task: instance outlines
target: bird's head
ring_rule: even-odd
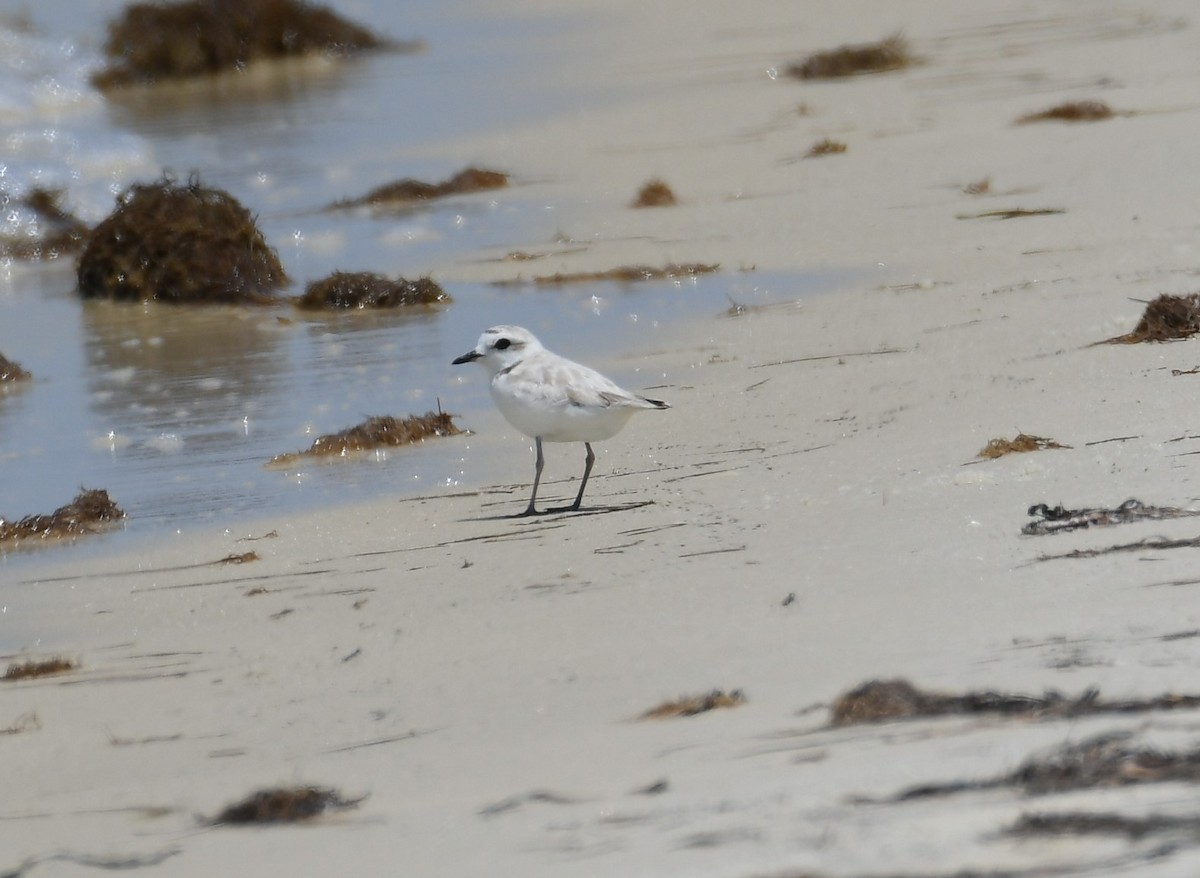
[[[529,353],[541,349],[540,343],[532,333],[522,327],[514,326],[495,326],[484,331],[475,348],[451,361],[455,365],[477,361],[494,375],[516,364]]]

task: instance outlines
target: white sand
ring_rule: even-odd
[[[67,653],[83,665],[66,677],[0,685],[0,728],[36,712],[38,728],[0,737],[0,871],[58,851],[103,858],[168,857],[146,874],[676,875],[949,874],[965,869],[1088,868],[1110,875],[1117,860],[1145,874],[1194,874],[1195,848],[1150,861],[1158,837],[1014,840],[1000,834],[1020,813],[1080,809],[1194,814],[1191,789],[1153,785],[1035,798],[1004,790],[898,803],[862,803],[920,784],[998,776],[1046,746],[1123,728],[1168,747],[1190,746],[1197,730],[1192,711],[1042,722],[979,718],[827,729],[829,701],[867,678],[903,676],[932,689],[1099,690],[1111,699],[1196,691],[1195,638],[1162,639],[1200,628],[1194,548],[1036,562],[1038,555],[1200,532],[1194,519],[1022,538],[1029,504],[1115,505],[1128,498],[1184,507],[1195,502],[1197,376],[1171,374],[1200,364],[1196,345],[1087,346],[1133,328],[1144,298],[1193,290],[1200,254],[1196,218],[1197,67],[1191,5],[1161,1],[1113,9],[1070,3],[925,3],[656,5],[655,22],[634,28],[641,5],[601,3],[592,37],[612,44],[607,65],[572,75],[613,78],[631,94],[615,105],[446,149],[526,172],[533,194],[560,208],[587,250],[539,262],[537,273],[673,260],[790,271],[854,271],[838,295],[681,328],[658,348],[597,365],[632,374],[676,408],[640,417],[601,451],[583,514],[509,520],[525,504],[530,463],[517,442],[480,432],[472,452],[512,455],[515,486],[378,504],[338,515],[275,521],[98,564],[37,567],[37,580],[6,585],[2,620],[51,634],[22,657]],[[206,829],[198,821],[254,788],[308,782],[370,797],[357,809],[300,828]],[[770,78],[765,72],[815,50],[882,36],[902,28],[926,63],[907,72],[819,85]],[[716,688],[744,690],[746,706],[670,721],[635,721],[663,699]],[[1016,117],[1070,99],[1094,98],[1133,114],[1101,123],[1013,126]],[[1025,430],[1073,447],[979,462],[974,456],[989,440]],[[684,200],[674,209],[631,212],[624,205],[650,175],[662,175]],[[1002,220],[958,217],[1003,208],[1064,208],[1065,214]],[[442,277],[504,276],[512,267],[466,258]],[[549,446],[551,475],[577,473],[582,449]],[[797,158],[826,134],[849,144],[841,156]],[[239,566],[202,566],[253,547],[263,560]],[[61,859],[28,874],[94,874]],[[960,187],[988,176],[995,195],[969,196]],[[545,499],[573,497],[574,481],[550,482]],[[279,538],[237,542],[276,528]]]

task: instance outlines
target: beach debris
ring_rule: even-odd
[[[265,539],[274,539],[279,537],[279,532],[275,529],[272,530],[263,534],[257,536],[249,535],[239,538],[236,542],[257,541]]]
[[[1137,817],[1113,812],[1094,812],[1072,811],[1060,812],[1022,814],[1014,824],[1006,831],[1006,835],[1026,837],[1039,836],[1085,835],[1124,836],[1131,840],[1139,840],[1154,834],[1181,832],[1193,837],[1200,836],[1200,816],[1192,815],[1181,816],[1161,814],[1152,814]]]
[[[648,796],[659,795],[667,792],[670,788],[669,780],[666,778],[662,778],[647,785],[639,788],[632,791],[634,795],[644,795]]]
[[[106,529],[125,516],[124,512],[110,499],[107,492],[101,489],[82,489],[72,502],[57,509],[49,515],[29,515],[13,523],[0,516],[0,546],[19,544],[23,541],[35,539],[41,540],[62,538],[95,533]]]
[[[383,448],[419,443],[429,438],[455,435],[463,432],[453,421],[454,416],[440,410],[430,411],[423,415],[415,415],[400,419],[390,416],[374,416],[355,426],[334,434],[319,436],[306,451],[281,454],[273,458],[268,465],[274,467],[289,465],[305,458],[349,457],[357,453]]]
[[[1147,342],[1163,342],[1188,338],[1200,331],[1200,292],[1186,295],[1161,294],[1147,303],[1142,316],[1132,332],[1102,341],[1096,344],[1129,344]]]
[[[419,305],[449,304],[452,300],[441,286],[428,277],[409,280],[399,277],[394,279],[372,272],[343,272],[337,271],[325,278],[310,283],[302,297],[295,302],[296,306],[305,310],[332,309],[377,309]]]
[[[787,75],[802,79],[829,79],[900,70],[913,65],[919,61],[912,53],[906,39],[898,33],[876,42],[843,45],[835,49],[816,52],[800,62],[788,66],[785,71]]]
[[[1022,533],[1028,535],[1043,535],[1060,533],[1097,526],[1115,525],[1146,520],[1161,520],[1195,516],[1200,515],[1200,510],[1190,510],[1173,507],[1161,507],[1148,505],[1139,500],[1131,498],[1114,508],[1093,508],[1067,509],[1060,505],[1052,508],[1045,504],[1037,504],[1029,507],[1027,515],[1038,517],[1036,521],[1030,522],[1023,526]]]
[[[644,184],[633,201],[630,207],[639,208],[673,206],[678,203],[674,193],[667,183],[658,178],[653,178]]]
[[[977,196],[989,194],[991,191],[991,177],[985,177],[980,179],[966,184],[962,186],[962,193],[970,195]]]
[[[31,378],[31,374],[17,363],[8,359],[2,354],[0,354],[0,384],[15,382],[26,381]]]
[[[42,726],[39,716],[36,712],[32,711],[20,715],[8,726],[0,728],[0,735],[12,735],[41,730]]]
[[[416,203],[437,199],[453,195],[467,194],[507,187],[510,179],[508,174],[498,171],[470,166],[444,181],[433,183],[407,178],[380,186],[358,198],[346,199],[334,203],[326,209],[333,210],[368,207],[380,209],[406,207]]]
[[[255,551],[249,551],[242,553],[232,553],[212,563],[216,565],[249,563],[261,560],[261,558]]]
[[[8,681],[22,680],[62,674],[78,668],[78,662],[59,656],[43,660],[29,660],[22,663],[14,663],[9,665],[5,673],[1,679]]]
[[[0,878],[26,878],[34,868],[46,863],[63,862],[95,869],[111,871],[135,870],[159,865],[172,857],[182,853],[182,848],[171,847],[166,849],[143,855],[125,855],[103,856],[65,850],[61,850],[42,855],[27,857],[14,867],[0,872]]]
[[[994,210],[973,214],[958,214],[956,219],[997,219],[1004,220],[1016,218],[1065,214],[1067,210],[1060,208],[1012,208]]]
[[[1200,749],[1177,752],[1129,746],[1130,732],[1102,733],[1077,743],[1069,743],[1028,759],[1010,774],[987,780],[955,782],[917,786],[901,792],[894,800],[901,801],[963,792],[1001,788],[1017,788],[1029,795],[1041,795],[1086,789],[1107,788],[1152,783],[1181,782],[1200,783]]]
[[[804,154],[804,158],[811,158],[844,153],[849,149],[845,143],[833,140],[827,137],[817,142]]]
[[[492,817],[513,811],[528,803],[540,803],[560,805],[574,804],[581,800],[548,790],[533,790],[526,793],[515,795],[483,808],[478,812],[480,817]]]
[[[317,54],[345,55],[364,50],[385,48],[412,49],[416,46],[390,43],[363,27],[349,22],[326,7],[295,0],[187,0],[182,3],[131,3],[120,17],[110,22],[104,50],[109,64],[92,76],[93,85],[102,90],[138,84],[148,85],[242,70],[253,61]]]
[[[688,263],[684,264],[671,263],[661,268],[643,265],[623,266],[607,270],[572,273],[557,273],[552,275],[536,276],[529,279],[519,278],[492,282],[496,286],[510,286],[531,285],[545,286],[578,283],[609,281],[625,284],[646,281],[692,277],[702,274],[719,271],[719,264]]]
[[[0,258],[23,260],[50,260],[79,251],[88,232],[88,225],[61,207],[62,191],[34,187],[23,197],[19,198],[0,192],[0,205],[8,216],[7,224],[16,231],[0,234]]]
[[[1014,439],[997,438],[990,440],[985,447],[978,452],[977,458],[994,459],[1013,453],[1025,453],[1047,449],[1068,449],[1072,447],[1063,445],[1054,440],[1019,432]]]
[[[1110,554],[1144,551],[1158,551],[1183,548],[1200,548],[1200,537],[1173,539],[1157,536],[1147,538],[1133,542],[1092,549],[1081,549],[1059,554],[1044,554],[1037,557],[1037,561],[1092,558]]]
[[[1026,124],[1044,121],[1086,122],[1106,120],[1114,117],[1115,113],[1106,103],[1096,100],[1083,100],[1063,103],[1042,111],[1025,115],[1019,118],[1015,124]]]
[[[1074,699],[1052,691],[1040,696],[1003,693],[987,690],[953,694],[922,690],[903,678],[884,680],[871,680],[858,686],[839,697],[831,708],[830,726],[842,726],[923,718],[973,714],[993,714],[1040,719],[1053,719],[1103,713],[1125,714],[1159,710],[1200,708],[1200,695],[1184,695],[1168,694],[1149,699],[1114,701],[1104,701],[1096,689],[1087,689]]]
[[[308,821],[327,812],[348,810],[355,808],[366,799],[366,795],[351,799],[347,799],[335,789],[312,786],[290,786],[260,790],[227,807],[209,821],[210,825],[276,824]]]
[[[639,719],[661,719],[693,716],[716,709],[739,707],[747,701],[741,690],[737,689],[726,692],[717,688],[707,693],[666,701],[640,715]]]
[[[154,300],[178,303],[266,303],[278,301],[271,293],[289,281],[276,252],[267,245],[250,212],[226,191],[203,186],[196,177],[181,185],[166,177],[154,183],[132,185],[117,198],[117,208],[91,232],[77,266],[77,286],[82,297],[142,301]]]

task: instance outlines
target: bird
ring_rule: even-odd
[[[531,497],[527,508],[516,517],[538,514],[535,505],[544,465],[543,442],[583,442],[586,450],[584,473],[572,506],[546,510],[550,512],[578,511],[595,458],[591,443],[608,439],[617,434],[633,414],[642,410],[666,410],[671,406],[663,401],[644,397],[624,389],[597,371],[549,351],[539,341],[531,331],[518,326],[500,325],[485,329],[475,348],[452,360],[452,366],[478,361],[490,374],[490,393],[497,408],[512,426],[535,441],[536,465]]]

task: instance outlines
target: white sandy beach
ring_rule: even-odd
[[[1196,549],[1152,550],[1038,562],[1039,555],[1200,533],[1197,520],[1161,521],[1038,537],[1020,535],[1029,505],[1114,506],[1131,497],[1161,506],[1197,506],[1200,382],[1198,344],[1089,346],[1134,328],[1145,299],[1195,290],[1200,267],[1196,21],[1193,5],[1165,0],[1117,7],[1058,2],[791,4],[775,0],[751,6],[668,2],[647,22],[633,3],[594,3],[595,39],[612,42],[609,64],[572,75],[616,78],[631,96],[613,105],[443,149],[523,173],[532,192],[570,217],[569,233],[589,246],[536,266],[539,274],[637,263],[720,262],[726,270],[846,272],[837,294],[681,326],[656,350],[621,350],[596,365],[675,407],[639,417],[599,451],[583,513],[511,519],[526,503],[532,456],[496,413],[453,442],[511,463],[512,483],[295,518],[262,521],[97,563],[44,563],[5,589],[0,618],[46,635],[7,661],[66,656],[81,662],[72,674],[0,685],[0,805],[0,875],[90,875],[99,864],[151,875],[271,874],[828,876],[989,874],[1196,874],[1200,858],[1193,834],[1160,856],[1163,838],[1110,835],[1018,840],[1003,833],[1022,813],[1058,811],[1196,815],[1195,787],[1155,783],[1038,797],[1004,789],[895,803],[880,801],[914,785],[998,777],[1049,746],[1128,729],[1139,742],[1186,750],[1200,737],[1195,711],[1034,722],[986,716],[829,729],[827,705],[869,678],[904,677],[928,689],[1079,693],[1093,686],[1112,699],[1199,692],[1195,636],[1200,626]],[[202,820],[258,788],[297,783],[333,787],[362,805],[297,827],[207,828]],[[923,63],[907,71],[818,84],[769,76],[807,53],[903,31]],[[637,721],[662,700],[717,689],[744,691],[746,705],[682,719]],[[1018,116],[1081,98],[1107,101],[1120,115],[1104,122],[1013,125]],[[546,500],[573,497],[583,454],[578,446],[547,446]],[[1025,431],[1071,447],[980,461],[975,455],[989,440]],[[437,270],[443,281],[507,278],[514,267],[469,255]],[[674,209],[628,210],[635,189],[657,174],[681,196]],[[843,155],[800,158],[825,135],[848,144]],[[1017,207],[1065,212],[1008,219],[962,217]],[[211,563],[253,549],[262,560],[238,566]],[[991,195],[962,191],[990,177]]]

